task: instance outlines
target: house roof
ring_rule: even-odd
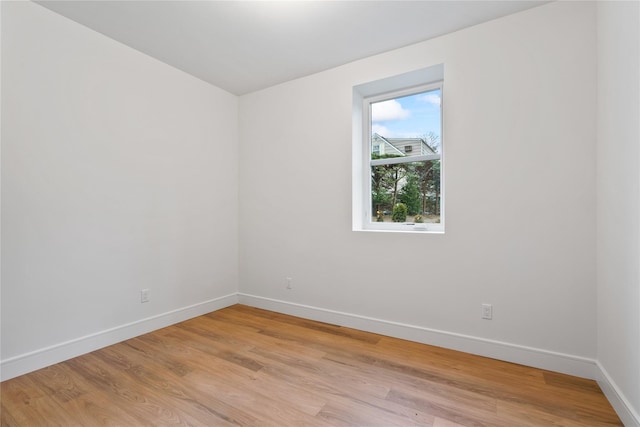
[[[391,141],[384,137],[376,133],[374,133],[372,137],[372,143],[376,141],[385,146],[384,150],[380,150],[381,152],[388,153],[392,153],[396,154],[400,156],[405,156],[406,154],[396,147]]]
[[[393,153],[402,156],[408,156],[406,147],[420,146],[420,152],[415,152],[409,151],[414,155],[419,155],[436,154],[435,150],[427,144],[425,140],[421,138],[387,138],[375,132],[372,136],[372,143],[377,140],[385,146],[384,152],[388,154]]]

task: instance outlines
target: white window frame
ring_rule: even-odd
[[[352,211],[353,231],[409,232],[418,233],[444,233],[445,206],[444,175],[444,129],[443,124],[444,68],[441,64],[435,66],[357,86],[353,89],[353,190]],[[440,89],[441,97],[441,114],[440,153],[436,154],[371,160],[371,104],[429,91]],[[401,223],[373,222],[371,195],[371,166],[417,162],[429,160],[440,160],[440,223]]]

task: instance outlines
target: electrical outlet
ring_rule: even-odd
[[[149,302],[149,289],[144,289],[140,291],[140,301],[141,303],[145,303]]]
[[[492,320],[492,305],[490,304],[482,304],[482,319]]]
[[[292,288],[292,279],[291,277],[287,277],[286,280],[286,288],[287,290],[291,290]]]

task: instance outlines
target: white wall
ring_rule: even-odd
[[[498,357],[509,358],[509,349],[555,356],[593,365],[596,354],[595,211],[596,60],[595,3],[557,2],[241,97],[240,104],[240,283],[241,301],[301,313],[328,313],[325,319],[336,320],[343,312],[366,323],[371,319],[395,326],[409,325],[433,338],[440,332],[453,338],[464,335],[485,344],[506,344]],[[440,63],[445,65],[444,120],[446,163],[446,235],[431,235],[358,232],[351,231],[351,100],[352,86]],[[480,320],[481,302],[494,304],[494,320]],[[285,290],[285,277],[292,277],[293,290]],[[575,372],[589,377],[596,370]],[[476,346],[467,350],[489,353]]]
[[[598,33],[598,165],[597,169],[598,207],[597,213],[598,319],[597,331],[598,341],[598,360],[606,379],[615,389],[605,389],[612,402],[617,402],[616,393],[626,398],[626,408],[615,407],[624,419],[626,414],[627,425],[640,425],[640,202],[640,2],[599,2],[597,11]],[[635,412],[635,422],[630,414]]]
[[[237,292],[237,101],[236,97],[92,31],[31,2],[2,2],[2,357],[3,379],[62,357],[103,345],[184,317],[212,310],[224,297]],[[150,288],[150,303],[140,304],[140,289]]]

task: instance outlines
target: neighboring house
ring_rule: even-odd
[[[437,154],[437,152],[426,143],[424,139],[420,138],[386,138],[377,133],[373,133],[371,140],[371,151],[372,155],[402,157]],[[378,187],[378,191],[383,190],[390,194],[394,193],[391,204],[384,204],[373,202],[372,212],[381,211],[386,215],[390,214],[390,211],[397,200],[396,198],[402,190],[407,182],[407,177],[402,174],[396,176],[393,187]],[[426,194],[420,194],[422,207],[421,212],[425,214],[429,213],[424,198],[435,200],[437,205],[439,196],[435,191],[430,191]],[[439,212],[439,208],[435,207],[435,212]]]
[[[436,154],[436,153],[422,138],[386,138],[375,132],[372,136],[372,146],[371,150],[372,154],[377,154],[381,156],[386,155],[409,156]]]

